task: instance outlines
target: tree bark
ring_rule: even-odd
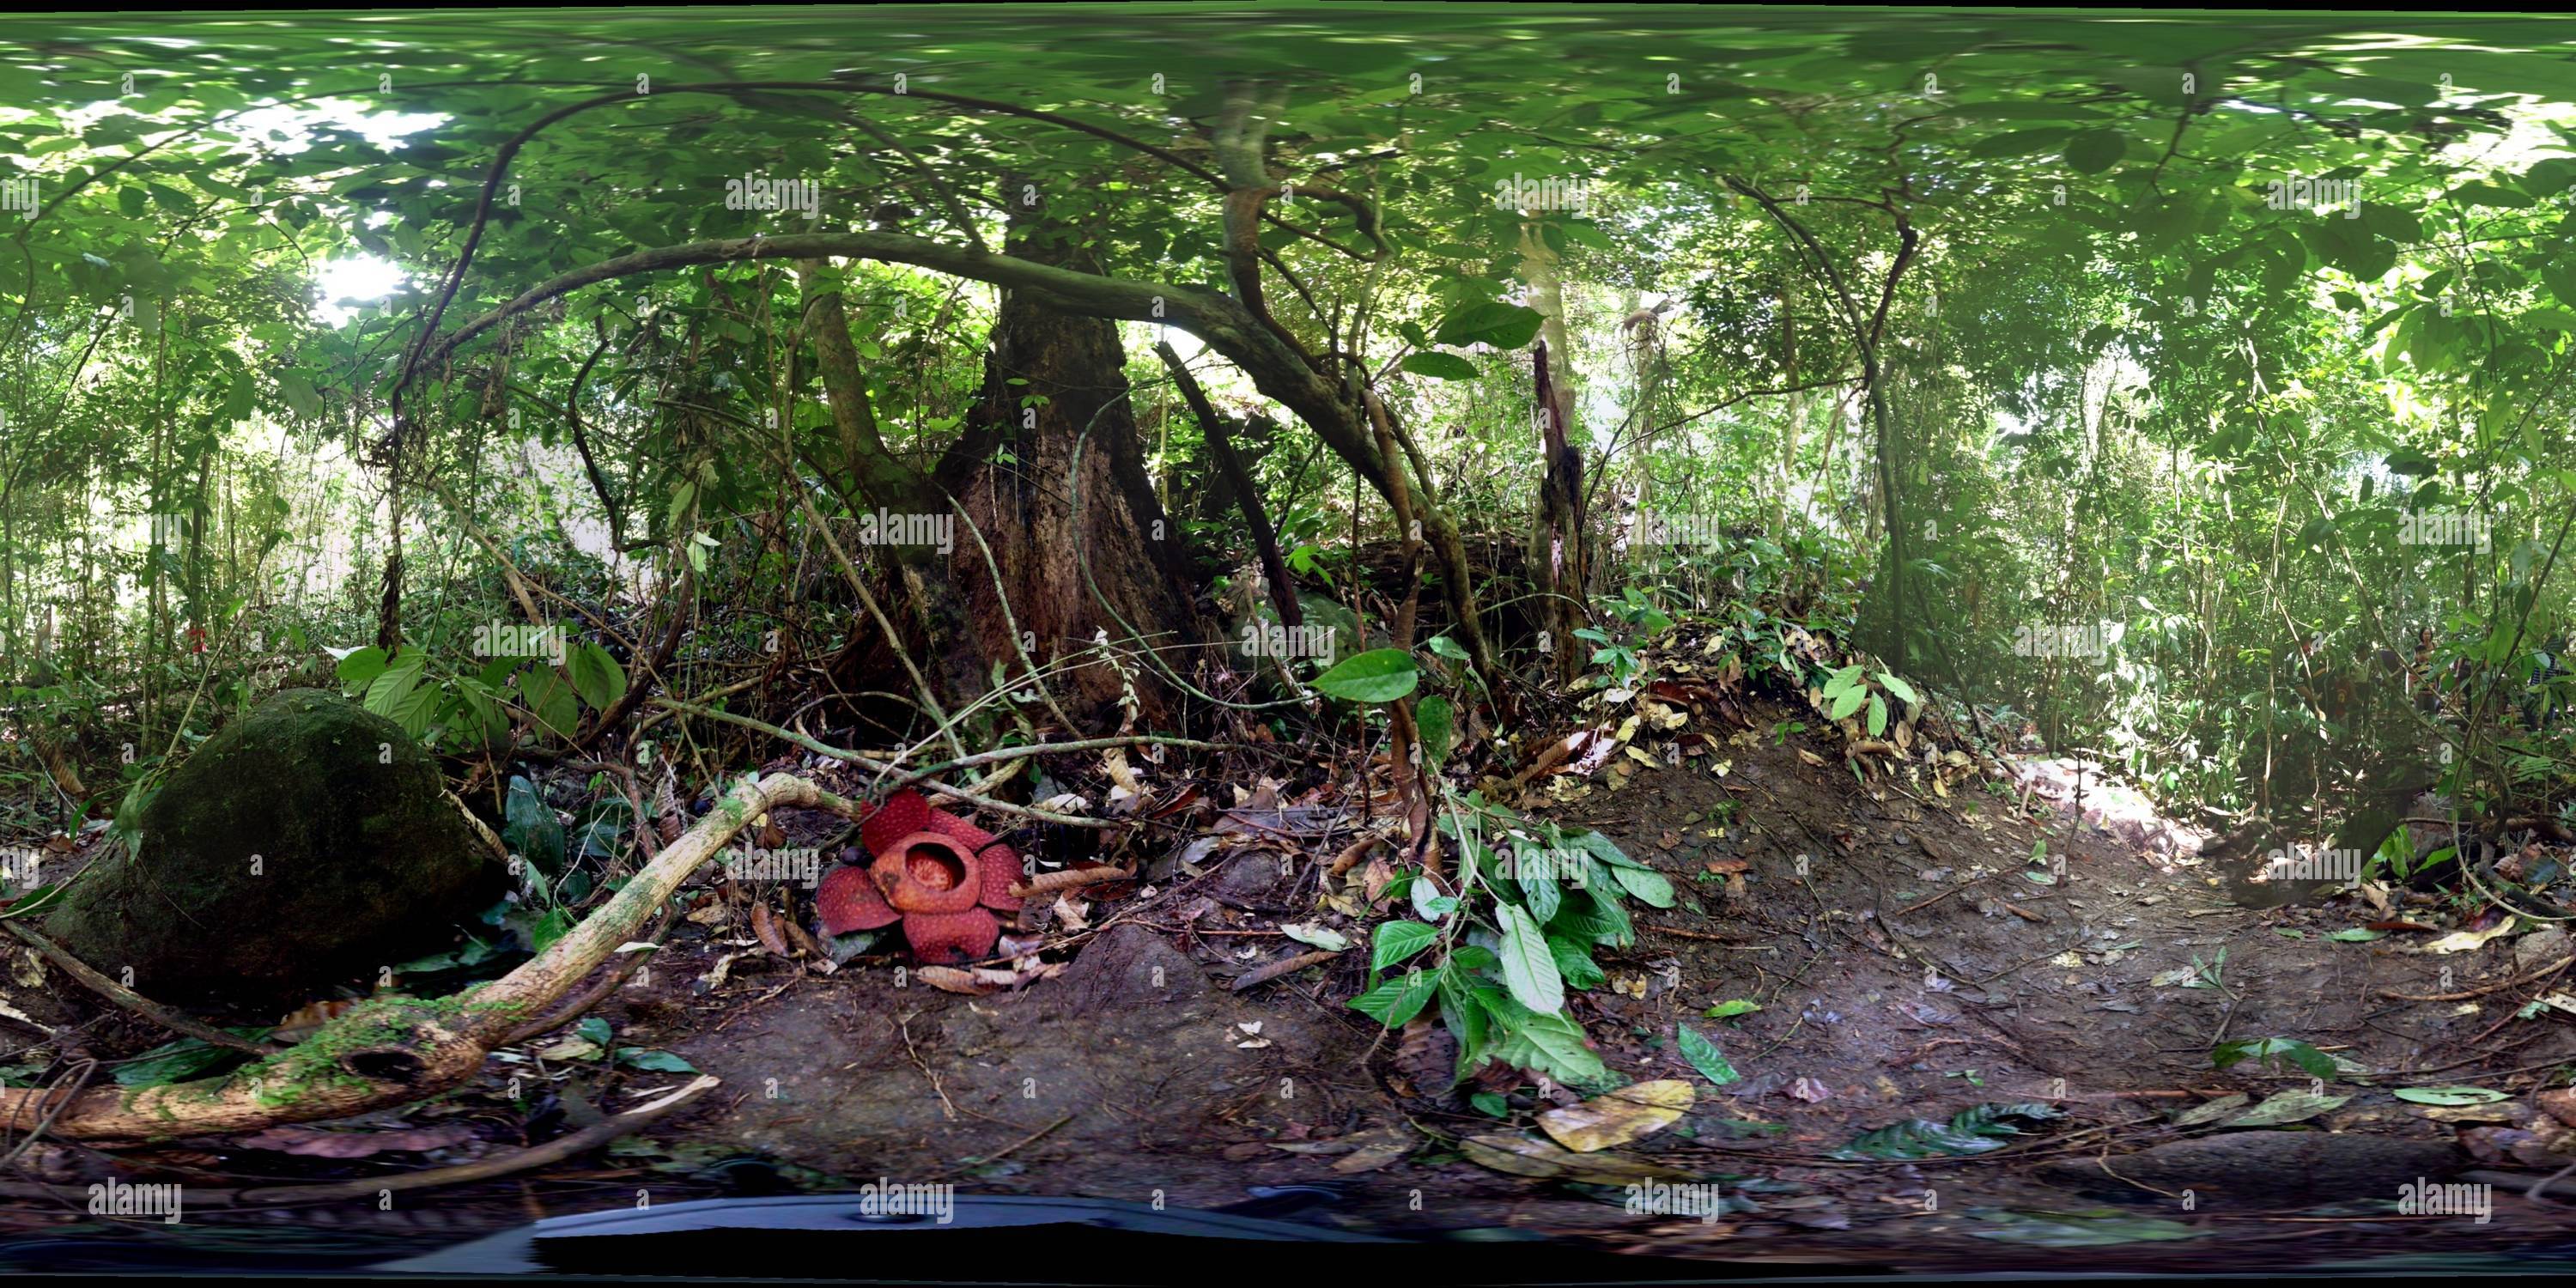
[[[1588,620],[1583,600],[1588,579],[1588,556],[1582,500],[1582,459],[1567,437],[1570,418],[1565,391],[1555,382],[1545,341],[1534,347],[1533,362],[1544,474],[1540,490],[1540,515],[1529,562],[1544,600],[1541,618],[1546,623],[1557,679],[1570,682],[1580,673],[1584,658],[1573,632]]]
[[[1181,327],[1243,369],[1261,392],[1286,407],[1383,496],[1390,494],[1390,464],[1376,451],[1358,395],[1323,362],[1309,360],[1233,297],[1207,289],[1125,279],[901,234],[847,231],[694,242],[640,251],[560,274],[449,333],[423,354],[422,365],[433,365],[455,348],[511,316],[588,285],[683,267],[764,259],[859,258],[914,265],[1003,287],[1012,297],[1068,315],[1099,319],[1151,321]],[[1464,643],[1489,686],[1503,683],[1481,624],[1466,550],[1447,508],[1425,502],[1421,514],[1426,537],[1442,565],[1443,586]]]
[[[1177,691],[1138,650],[1154,649],[1165,667],[1187,678],[1216,636],[1198,613],[1177,527],[1165,514],[1147,473],[1116,328],[1106,320],[1060,311],[1039,291],[1005,288],[988,355],[984,385],[964,433],[945,453],[936,474],[983,533],[1001,573],[998,589],[981,551],[962,535],[949,563],[949,580],[961,592],[980,653],[989,660],[1016,657],[1008,622],[1016,620],[1026,651],[1042,666],[1105,640],[1129,656],[1122,667],[1097,662],[1077,669],[1063,695],[1075,719],[1107,720],[1125,700],[1139,703],[1139,719],[1162,722]],[[1016,215],[1005,245],[1019,259],[1055,266],[1078,261],[1071,237],[1040,214]],[[1008,621],[997,595],[1008,595]]]

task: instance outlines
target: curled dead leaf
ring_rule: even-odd
[[[986,995],[994,991],[994,986],[985,983],[979,971],[947,966],[919,966],[914,973],[921,982],[943,991],[973,996]]]
[[[1635,1141],[1676,1122],[1696,1099],[1692,1084],[1679,1078],[1636,1083],[1570,1107],[1552,1109],[1537,1116],[1538,1125],[1556,1142],[1577,1153],[1590,1153]]]
[[[1464,1138],[1458,1143],[1461,1154],[1473,1163],[1507,1174],[1546,1179],[1565,1179],[1597,1184],[1622,1185],[1657,1179],[1670,1180],[1690,1179],[1692,1174],[1608,1153],[1578,1154],[1536,1137],[1495,1133]]]

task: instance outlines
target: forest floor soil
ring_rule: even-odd
[[[1572,1000],[1608,1065],[1633,1079],[1691,1079],[1698,1099],[1680,1122],[1622,1152],[1721,1183],[1750,1204],[1713,1219],[1629,1212],[1622,1189],[1488,1171],[1437,1140],[1509,1129],[1458,1102],[1412,1095],[1405,1044],[1344,1004],[1364,985],[1364,952],[1239,993],[1228,978],[1296,950],[1261,913],[1175,907],[1227,876],[1221,861],[1093,907],[1094,934],[1055,978],[978,997],[940,991],[883,958],[822,975],[764,953],[730,924],[676,937],[644,979],[601,1006],[619,1045],[664,1049],[725,1081],[703,1104],[596,1160],[321,1224],[361,1237],[435,1242],[651,1190],[657,1201],[815,1184],[944,1181],[968,1192],[1091,1197],[1212,1208],[1281,1187],[1316,1187],[1310,1221],[1405,1237],[1564,1238],[1652,1257],[1913,1270],[2474,1266],[2576,1259],[2576,1208],[2497,1186],[2490,1220],[2392,1211],[2405,1183],[2477,1165],[2451,1142],[2488,1114],[2400,1101],[2396,1088],[2469,1084],[2522,1093],[2576,1051],[2563,1021],[2516,1016],[2554,987],[2505,936],[2465,952],[2424,952],[2428,935],[2332,938],[2377,916],[2348,898],[2261,911],[2232,905],[2188,833],[2089,779],[2079,813],[2070,762],[2024,762],[2019,779],[1935,801],[1882,778],[1862,783],[1821,738],[1778,730],[1795,712],[1758,706],[1719,776],[1701,757],[1552,808],[1557,821],[1600,829],[1683,891],[1678,907],[1639,910],[1636,946],[1600,954],[1611,983]],[[2357,1069],[2324,1089],[2340,1102],[2172,1174],[2136,1151],[2209,1135],[2174,1114],[2231,1093],[2257,1101],[2312,1085],[2307,1072],[2254,1060],[2213,1068],[2220,1041],[2295,1037]],[[1901,1161],[1833,1157],[1862,1133],[1990,1103],[2054,1104],[2064,1116],[1990,1154]],[[551,1092],[577,1116],[638,1102],[682,1079],[625,1070]],[[1680,1022],[1715,1039],[1741,1077],[1713,1087],[1673,1045]],[[65,1214],[18,1204],[0,1229],[58,1226]],[[837,823],[789,814],[791,844],[822,843]],[[215,1225],[293,1223],[311,1213],[206,1214]],[[1731,1000],[1760,1008],[1718,1020],[1705,1013]]]

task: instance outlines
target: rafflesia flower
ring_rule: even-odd
[[[1015,850],[968,821],[929,807],[920,792],[906,791],[893,796],[864,819],[860,828],[861,851],[844,852],[846,863],[824,877],[816,897],[821,926],[828,936],[900,924],[918,962],[947,965],[988,956],[1002,929],[993,910],[1016,911],[1021,903],[1010,891],[1022,874],[1022,860]]]

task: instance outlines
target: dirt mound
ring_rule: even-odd
[[[1147,927],[1122,924],[1091,940],[1068,971],[1026,993],[973,998],[934,992],[892,969],[876,968],[815,980],[754,1008],[738,1030],[723,1024],[670,1044],[694,1065],[755,1092],[713,1126],[722,1137],[782,1160],[845,1177],[951,1181],[990,1190],[1021,1190],[1024,1175],[1044,1178],[1029,1191],[1200,1204],[1236,1202],[1248,1180],[1273,1174],[1293,1156],[1266,1145],[1334,1133],[1376,1090],[1357,1066],[1367,1037],[1298,996],[1238,996],[1212,984],[1203,968]]]

